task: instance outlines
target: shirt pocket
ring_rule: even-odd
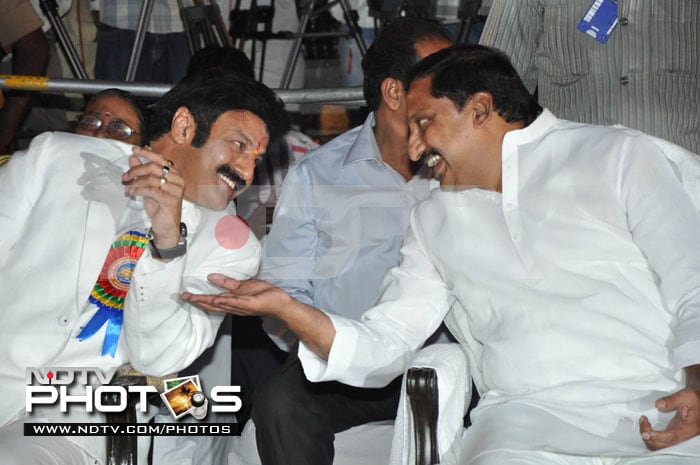
[[[650,22],[650,31],[652,48],[651,57],[656,63],[656,71],[660,74],[670,74],[679,77],[690,78],[697,80],[700,73],[700,0],[678,0],[676,1],[653,1]]]
[[[591,70],[590,56],[591,52],[591,45],[586,41],[595,41],[579,31],[576,26],[585,11],[579,11],[578,2],[571,3],[558,1],[546,1],[542,3],[543,13],[543,26],[538,55],[536,58],[540,72],[547,76],[548,80],[556,84],[566,84],[577,81],[589,74]]]

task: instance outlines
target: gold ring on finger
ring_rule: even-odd
[[[162,178],[165,178],[168,174],[170,171],[170,166],[166,165],[163,165],[162,168]]]

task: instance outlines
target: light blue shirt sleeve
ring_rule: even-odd
[[[264,247],[259,278],[266,280],[283,289],[296,299],[308,305],[313,305],[313,289],[311,279],[317,256],[318,235],[314,225],[313,207],[310,203],[313,197],[312,192],[313,186],[307,173],[300,165],[288,174],[283,185],[282,193],[276,207],[272,227],[264,242]]]

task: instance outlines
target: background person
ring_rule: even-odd
[[[616,13],[617,26],[604,44],[576,28],[592,6],[591,0],[494,0],[479,43],[500,49],[508,54],[530,93],[536,90],[539,102],[559,117],[575,121],[605,125],[621,124],[673,142],[695,153],[700,153],[700,63],[700,2],[677,0],[654,2],[639,0],[606,1],[600,13],[610,6]],[[602,14],[591,16],[601,18]]]
[[[415,202],[425,197],[434,184],[408,157],[408,128],[403,81],[412,65],[421,58],[452,44],[447,33],[435,23],[404,17],[386,27],[370,48],[363,62],[365,79],[364,92],[368,106],[373,112],[364,123],[303,157],[287,175],[264,248],[263,260],[259,276],[275,283],[302,301],[354,319],[374,304],[380,292],[379,282],[385,271],[396,264],[401,241],[407,226],[408,213]],[[296,356],[295,336],[269,321],[267,327],[282,347],[291,351],[288,361],[255,389],[251,413],[256,426],[258,451],[263,464],[301,463],[330,464],[334,457],[334,435],[353,426],[394,417],[400,392],[400,379],[381,389],[360,389],[335,382],[316,384],[308,381]]]
[[[3,49],[0,53],[3,57],[7,54],[12,53],[12,73],[18,75],[43,76],[46,70],[49,57],[49,44],[42,30],[43,23],[32,7],[31,2],[24,0],[7,0],[0,5],[0,44]],[[11,91],[4,93],[4,104],[0,108],[0,154],[6,154],[14,152],[17,148],[16,133],[31,106],[33,95],[31,91]]]
[[[147,109],[144,103],[130,93],[116,88],[110,88],[96,93],[87,103],[82,114],[78,116],[74,133],[88,136],[109,138],[140,146],[147,145],[149,138],[147,120]]]

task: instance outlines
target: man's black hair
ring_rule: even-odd
[[[186,70],[186,75],[196,74],[201,72],[206,73],[215,73],[221,70],[228,70],[238,72],[252,79],[255,78],[254,71],[252,63],[245,53],[240,50],[230,47],[221,47],[217,45],[210,45],[198,51],[191,57]]]
[[[415,47],[416,43],[443,40],[452,41],[448,31],[435,22],[416,18],[402,17],[394,20],[384,27],[368,50],[362,61],[362,66],[364,74],[364,96],[368,107],[372,112],[378,108],[382,100],[381,91],[381,83],[387,78],[391,77],[399,80],[405,85],[405,80],[411,67],[419,60]]]
[[[525,87],[517,72],[506,55],[497,49],[478,45],[468,45],[460,44],[441,50],[419,62],[412,70],[409,77],[409,84],[419,78],[428,76],[432,77],[431,96],[438,98],[445,97],[451,100],[460,111],[476,92],[486,92],[492,95],[495,111],[507,122],[523,122],[527,126],[541,113],[542,109]]]
[[[263,84],[234,72],[221,71],[211,75],[204,73],[196,73],[184,78],[161,98],[152,109],[151,118],[151,131],[152,139],[158,139],[170,130],[173,116],[178,108],[186,107],[193,116],[197,126],[192,145],[196,147],[202,147],[209,137],[212,124],[226,111],[247,111],[257,116],[265,122],[271,142],[289,130],[289,120],[283,103],[272,90]]]
[[[135,128],[139,133],[141,137],[141,145],[146,145],[150,142],[149,119],[149,115],[148,110],[144,102],[143,102],[131,93],[118,88],[108,88],[93,95],[88,102],[85,107],[86,108],[93,102],[102,97],[106,97],[113,96],[119,98],[129,104],[136,113],[139,127]]]

